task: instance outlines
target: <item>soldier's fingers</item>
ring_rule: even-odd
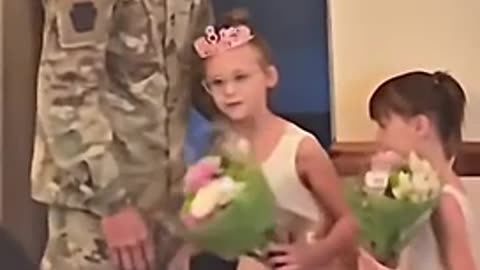
[[[132,256],[134,267],[135,265],[135,270],[148,270],[148,263],[144,257],[143,254],[143,244],[140,243],[140,244],[130,248]]]
[[[155,248],[153,240],[149,237],[143,242],[142,249],[144,257],[148,263],[148,264],[150,267],[150,268],[154,269],[155,259]]]
[[[133,257],[130,251],[130,248],[128,247],[123,247],[119,249],[119,252],[121,260],[121,269],[126,270],[135,270],[135,267],[133,263],[132,257]]]
[[[109,250],[110,258],[111,264],[112,262],[116,269],[121,269],[121,264],[120,251],[117,249],[113,248],[109,248]]]

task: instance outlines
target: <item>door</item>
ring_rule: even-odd
[[[30,163],[33,141],[34,114],[35,108],[36,74],[41,44],[42,9],[41,1],[23,0],[14,1],[2,1],[1,15],[2,19],[2,78],[1,85],[2,97],[0,106],[2,119],[0,128],[2,149],[1,154],[0,196],[1,202],[1,222],[25,248],[30,256],[36,261],[40,258],[46,235],[45,209],[32,201],[30,197]]]

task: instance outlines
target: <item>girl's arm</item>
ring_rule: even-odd
[[[461,207],[455,198],[452,195],[446,194],[442,196],[439,206],[433,215],[433,226],[436,237],[439,241],[441,253],[448,270],[476,270],[472,252],[469,243],[466,222]]]
[[[324,206],[326,210],[335,221],[332,228],[326,237],[317,242],[315,249],[320,261],[323,261],[343,253],[350,253],[355,249],[358,232],[358,225],[344,198],[341,186],[341,181],[338,176],[332,162],[326,152],[316,140],[312,138],[306,138],[301,142],[297,158],[297,166],[300,177],[309,185],[314,196],[320,204]]]
[[[348,269],[356,269],[356,246],[356,240],[358,233],[358,225],[343,197],[339,178],[336,173],[333,165],[325,151],[315,139],[311,138],[307,138],[302,141],[298,150],[296,160],[296,164],[299,175],[304,183],[309,186],[316,200],[322,205],[327,212],[334,220],[334,224],[327,236],[311,244],[298,243],[290,244],[273,244],[270,249],[271,253],[282,254],[273,256],[269,259],[269,263],[277,270],[306,269],[312,269],[320,265],[327,264],[334,258],[342,261]]]

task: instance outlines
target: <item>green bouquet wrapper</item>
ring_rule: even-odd
[[[255,250],[260,250],[266,246],[270,240],[275,227],[275,198],[260,168],[245,158],[236,157],[233,155],[224,155],[222,158],[222,167],[224,174],[231,177],[234,181],[245,183],[245,187],[241,190],[225,208],[215,211],[212,216],[200,223],[196,226],[187,230],[186,235],[187,240],[191,241],[200,249],[211,252],[226,259],[232,259]],[[190,201],[186,200],[182,212],[188,211]]]
[[[415,235],[419,227],[428,221],[433,211],[437,204],[439,196],[434,197],[428,200],[420,202],[414,202],[406,200],[401,200],[382,195],[370,194],[363,191],[362,186],[362,177],[353,177],[347,179],[346,198],[349,204],[360,224],[360,239],[362,247],[375,257],[380,262],[388,262],[396,259],[400,253],[408,244]]]

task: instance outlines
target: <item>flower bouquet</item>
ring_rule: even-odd
[[[250,161],[242,152],[231,153],[205,157],[189,168],[185,177],[185,194],[186,198],[180,215],[186,228],[186,238],[202,250],[208,251],[226,259],[232,259],[242,255],[263,249],[268,244],[275,227],[275,199],[263,174],[261,168]]]
[[[358,178],[348,184],[347,199],[360,223],[361,231],[360,239],[362,248],[362,255],[370,255],[380,264],[390,267],[395,267],[402,251],[414,236],[419,227],[428,221],[437,204],[441,191],[441,182],[436,173],[428,162],[419,158],[415,153],[411,153],[407,159],[402,158],[394,152],[384,152],[376,155],[372,158],[371,167],[360,182]]]

